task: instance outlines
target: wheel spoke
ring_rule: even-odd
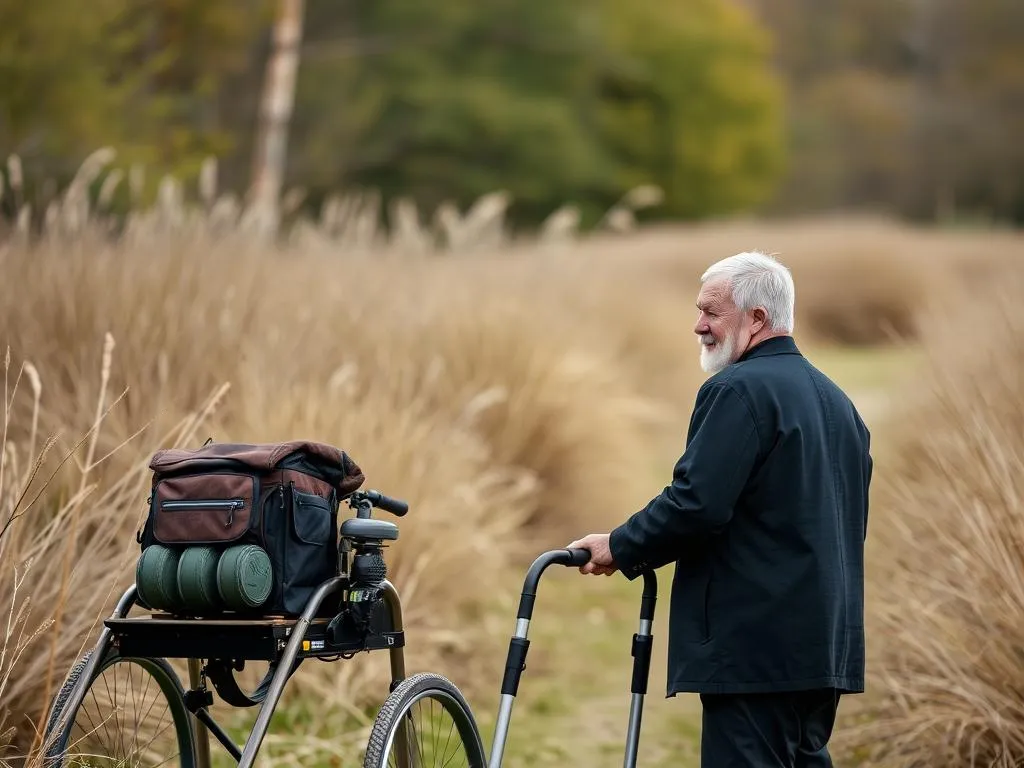
[[[112,700],[116,703],[116,698],[111,698],[109,679],[104,675],[103,679],[104,683],[104,687],[107,693],[108,701]],[[114,719],[116,729],[119,731],[120,727],[116,705],[111,711],[111,715]],[[105,750],[111,754],[115,751],[112,744]],[[106,722],[108,718],[102,718]]]
[[[450,726],[448,736],[447,736],[442,756],[444,758],[444,762],[442,763],[442,767],[447,765],[449,758],[446,757],[449,744],[450,744],[452,732],[454,730],[455,722],[454,718],[453,718]],[[453,753],[453,757],[454,757],[456,753]]]
[[[100,728],[93,721],[91,716],[88,716],[88,718],[91,732],[96,732]],[[82,709],[85,710],[86,714],[88,715],[87,702],[83,699]],[[95,701],[95,694],[90,687],[89,692],[92,696],[93,700]],[[98,701],[97,703],[97,709],[98,707]],[[72,729],[73,731],[73,724]]]
[[[108,753],[112,751],[112,747],[108,740],[108,734],[106,730],[107,724],[111,716],[114,716],[116,721],[116,713],[109,716],[103,716],[103,708],[96,696],[94,690],[90,687],[93,700],[96,705],[96,709],[98,725],[97,724],[95,733],[102,734],[99,739],[102,743],[104,752]]]
[[[423,744],[421,736],[417,736],[417,741],[419,758],[419,766],[422,767],[425,763],[423,752]],[[422,729],[417,729],[414,724],[414,728],[418,734],[422,734]]]
[[[434,711],[435,700],[431,697],[430,702],[430,708],[431,714],[430,721],[432,738],[431,747],[432,745],[431,756],[433,758],[432,765],[436,765],[437,743],[437,737],[435,728],[437,721]]]

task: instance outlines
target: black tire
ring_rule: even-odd
[[[105,682],[97,683],[104,674],[119,664],[140,668],[157,686],[160,695],[166,702],[173,729],[169,746],[177,746],[177,753],[159,760],[155,764],[185,768],[195,768],[196,762],[195,738],[190,714],[185,706],[183,688],[173,668],[163,659],[136,658],[123,658],[113,649],[109,649],[104,655],[74,712],[64,713],[70,697],[93,652],[88,652],[72,667],[54,700],[44,733],[46,749],[45,768],[63,768],[86,763],[82,756],[76,756],[77,748],[69,755],[69,742],[73,747],[89,737],[83,732],[88,728],[95,740],[99,741],[97,720],[90,717],[84,726],[76,722],[83,709],[88,717],[89,699],[99,703],[91,689],[95,686],[103,694],[111,695],[110,686]],[[90,766],[104,764],[96,762],[96,753],[87,743],[83,750]],[[114,758],[117,765],[146,765],[131,760],[127,755]],[[131,699],[133,706],[140,700],[133,692]],[[119,746],[126,746],[126,739],[118,738]],[[117,685],[115,680],[113,695],[117,696]],[[82,730],[82,735],[76,734],[76,726]],[[114,721],[119,727],[120,719],[115,716]],[[130,734],[133,743],[136,732]]]
[[[377,715],[371,731],[363,764],[364,768],[386,768],[393,765],[403,768],[427,768],[432,765],[463,766],[470,768],[485,768],[486,760],[480,733],[474,716],[463,695],[454,684],[442,676],[431,673],[420,673],[407,678],[388,696]],[[445,757],[451,749],[452,730],[439,736],[446,741],[442,746],[442,760],[430,762],[415,759],[424,757],[422,739],[423,729],[417,726],[410,713],[415,706],[429,700],[432,712],[435,702],[440,705],[444,713],[451,717],[453,727],[462,742],[462,760],[457,759],[459,751],[457,746],[452,757]],[[404,760],[395,747],[400,740],[399,724],[411,722],[413,733],[419,734],[417,753]]]

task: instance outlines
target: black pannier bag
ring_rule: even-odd
[[[198,449],[165,449],[154,453],[149,466],[153,473],[148,515],[138,537],[142,552],[135,575],[141,604],[149,608],[183,615],[209,615],[227,611],[247,614],[295,616],[301,614],[315,589],[338,572],[338,505],[364,483],[363,472],[343,450],[310,440],[262,444],[210,443]],[[330,615],[333,609],[325,605],[317,615]]]

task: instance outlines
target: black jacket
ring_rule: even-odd
[[[681,692],[748,693],[833,687],[849,693],[864,691],[864,553],[872,463],[869,432],[847,395],[803,357],[791,336],[768,339],[701,386],[691,419],[685,452],[676,464],[671,485],[611,534],[610,547],[617,566],[629,580],[644,570],[676,562],[669,621],[668,696]]]

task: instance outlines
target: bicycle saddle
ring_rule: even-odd
[[[348,518],[341,524],[340,533],[341,537],[366,540],[397,540],[399,533],[397,525],[388,521],[360,518]]]

